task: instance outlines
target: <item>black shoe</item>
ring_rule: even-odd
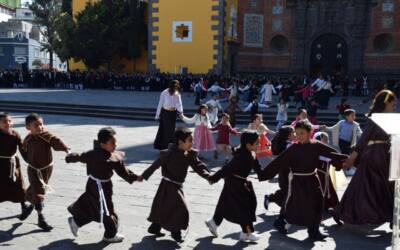
[[[288,232],[286,228],[285,227],[286,224],[284,220],[279,218],[274,221],[273,225],[278,231],[280,233],[285,235],[289,233]]]
[[[343,223],[340,219],[338,215],[333,209],[329,209],[328,212],[332,217],[338,226],[342,226],[343,224]]]
[[[318,230],[315,231],[308,231],[309,236],[309,240],[310,239],[314,241],[324,241],[325,238],[329,236],[325,234],[323,234]]]
[[[43,229],[43,230],[48,232],[52,230],[54,228],[48,224],[45,220],[44,217],[40,216],[39,217],[38,222],[38,226]]]
[[[32,212],[34,208],[34,207],[32,204],[26,207],[22,208],[22,211],[19,217],[18,218],[22,221],[24,221]]]
[[[266,195],[264,197],[264,207],[267,211],[269,207],[269,201],[270,203],[269,198],[269,197],[270,196]]]
[[[148,233],[155,235],[157,237],[162,237],[166,235],[163,233],[161,233],[161,229],[155,228],[152,224],[148,229]]]
[[[183,243],[184,241],[182,238],[180,230],[179,232],[173,232],[171,233],[171,237],[178,243]]]

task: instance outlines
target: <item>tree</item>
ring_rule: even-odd
[[[36,69],[40,69],[43,65],[42,61],[40,59],[35,59],[32,63],[32,67],[33,65]]]
[[[108,7],[104,2],[89,3],[86,6],[84,10],[76,15],[76,27],[75,31],[76,43],[75,58],[83,61],[89,68],[96,69],[105,63],[110,71],[111,69],[112,62],[116,54],[116,51],[119,46],[118,41],[115,37],[118,32],[115,21],[113,19],[118,16],[118,12],[112,12],[115,8],[108,8],[113,6],[111,3]]]
[[[75,45],[75,38],[74,34],[75,30],[75,24],[71,15],[66,12],[62,12],[55,22],[55,31],[54,46],[54,50],[62,62],[68,61],[74,53]]]
[[[143,48],[147,49],[147,46],[143,46],[147,44],[147,26],[145,20],[145,14],[147,9],[147,5],[144,1],[140,0],[127,0],[127,4],[126,6],[128,19],[125,31],[120,38],[124,40],[123,44],[127,46],[121,47],[121,56],[130,59],[134,59],[134,70],[136,70],[136,59],[141,57]]]
[[[53,67],[53,59],[54,45],[56,36],[55,27],[56,19],[58,18],[61,11],[61,0],[35,0],[28,6],[32,10],[35,17],[34,22],[44,29],[41,29],[41,33],[45,39],[45,41],[41,41],[42,45],[42,51],[48,51],[50,55],[50,69],[54,68]]]
[[[76,27],[74,32],[75,46],[75,50],[74,57],[83,61],[89,67],[95,69],[104,64],[107,65],[108,70],[111,70],[116,61],[120,58],[134,59],[140,57],[142,49],[147,42],[147,27],[145,21],[145,16],[146,6],[142,1],[136,0],[105,0],[94,3],[88,3],[83,11],[76,15]]]

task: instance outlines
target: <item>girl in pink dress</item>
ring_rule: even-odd
[[[208,116],[208,109],[207,105],[201,104],[196,114],[191,118],[189,118],[183,115],[181,117],[184,122],[188,124],[195,124],[194,136],[194,140],[193,149],[197,150],[200,154],[202,152],[215,151],[215,146],[213,138],[211,134],[210,129],[212,128],[210,120]]]

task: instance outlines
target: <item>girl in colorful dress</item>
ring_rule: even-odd
[[[249,124],[248,129],[251,130],[256,131],[259,135],[259,146],[256,152],[256,154],[257,158],[268,157],[272,156],[272,152],[270,148],[271,143],[268,138],[268,134],[270,134],[273,136],[275,135],[275,131],[269,130],[267,126],[263,123],[263,118],[261,114],[256,114],[254,117],[253,121]]]
[[[287,122],[288,118],[288,114],[287,114],[289,106],[289,102],[288,104],[284,99],[280,99],[280,103],[276,105],[278,109],[276,119],[278,123],[277,126],[276,131],[280,131],[278,130]]]
[[[310,123],[312,127],[312,129],[310,133],[310,138],[314,138],[313,137],[316,131],[314,130],[321,130],[326,128],[326,125],[316,125],[311,123],[308,118],[308,113],[306,109],[299,109],[296,115],[296,118],[291,124],[292,127],[295,127],[298,122],[301,121],[306,121]]]
[[[208,109],[207,105],[200,105],[196,114],[191,118],[189,118],[183,115],[181,117],[184,122],[188,124],[195,124],[194,137],[194,142],[193,149],[197,150],[199,154],[202,152],[215,151],[215,146],[213,138],[209,129],[212,128],[210,120],[208,114]]]

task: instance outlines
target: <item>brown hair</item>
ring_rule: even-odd
[[[396,98],[395,94],[392,91],[388,90],[381,90],[381,91],[377,93],[367,114],[365,115],[368,117],[369,117],[374,113],[381,113],[384,111],[386,104],[391,102],[395,100]]]
[[[181,90],[180,89],[180,82],[177,80],[173,80],[169,82],[169,94],[172,95],[177,91]]]
[[[202,105],[199,105],[197,112],[197,113],[201,115],[201,111],[203,108],[207,110],[208,110],[208,106],[204,104],[200,104]]]
[[[8,117],[11,117],[9,113],[5,112],[0,112],[0,120]]]
[[[261,122],[263,119],[263,115],[261,114],[255,114],[253,117],[252,122],[253,122],[258,118],[260,118]]]
[[[307,110],[305,109],[298,109],[297,114],[296,112],[296,117],[303,113],[307,114]]]

